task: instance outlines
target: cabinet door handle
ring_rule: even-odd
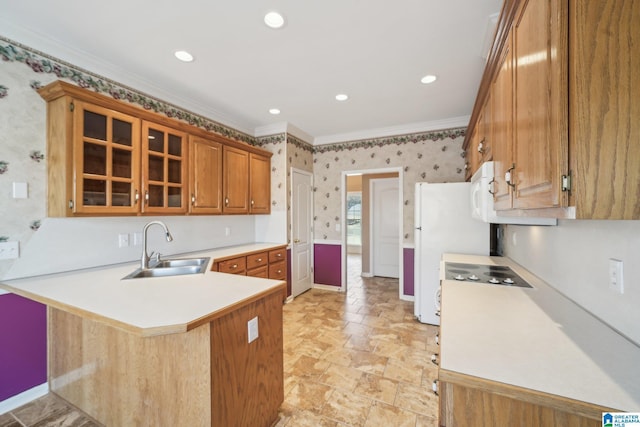
[[[478,145],[477,151],[482,154],[485,150],[484,149],[484,143],[485,139],[483,139]]]
[[[229,204],[229,199],[227,196],[225,199],[225,206],[228,206]]]
[[[513,183],[512,178],[512,172],[515,168],[515,164],[513,164],[512,167],[507,170],[505,174],[505,180],[507,184],[513,188],[515,188],[515,183]]]
[[[192,205],[196,205],[195,204],[196,199],[194,194],[192,193],[191,197],[191,201]]]
[[[139,200],[139,191],[137,190],[135,190],[134,200],[134,204],[137,204]]]
[[[239,266],[237,264],[233,264],[231,267],[231,269],[235,269]]]
[[[257,261],[258,262],[262,262],[262,258],[258,258]]]
[[[492,178],[488,185],[488,192],[493,195],[495,194],[495,190],[493,189],[493,185],[495,182],[495,178]]]
[[[254,200],[252,199],[250,203],[252,207],[253,205],[254,207]]]
[[[282,273],[282,270],[278,270],[277,273],[278,274]]]
[[[148,190],[145,190],[145,204],[148,204],[149,202],[149,194]]]
[[[434,380],[432,383],[432,390],[435,395],[438,396],[438,380]]]
[[[433,354],[431,357],[431,362],[435,364],[436,365],[438,365],[439,364],[437,358],[438,355],[437,354]]]
[[[283,257],[282,256],[281,252],[280,254],[279,252],[276,256],[279,258]]]

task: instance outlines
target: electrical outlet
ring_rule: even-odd
[[[259,334],[258,329],[258,317],[254,317],[254,318],[248,321],[248,343],[250,343],[258,338]]]
[[[119,234],[119,241],[118,239],[119,244],[119,248],[128,247],[130,246],[129,234],[125,233],[121,234]]]
[[[609,288],[614,291],[620,294],[624,294],[623,271],[623,261],[616,259],[609,259]]]
[[[142,245],[142,233],[140,232],[134,232],[133,235],[134,246],[138,246]]]
[[[6,241],[4,242],[0,242],[0,259],[17,259],[19,256],[19,241]]]

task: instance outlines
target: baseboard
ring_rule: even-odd
[[[10,398],[4,400],[0,402],[0,415],[1,415],[19,407],[45,395],[49,392],[49,388],[48,383],[43,383],[43,384],[36,386]]]
[[[315,289],[319,289],[337,292],[339,292],[343,289],[339,286],[335,286],[322,284],[315,284],[314,282],[313,287]]]
[[[402,294],[400,297],[400,300],[407,301],[415,301],[415,296]]]
[[[374,277],[372,273],[368,272],[362,272],[361,275],[361,277],[370,278]]]

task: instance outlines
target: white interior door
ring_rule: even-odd
[[[372,272],[374,276],[379,276],[395,278],[399,278],[399,226],[400,222],[399,217],[400,213],[398,204],[399,190],[399,178],[386,178],[371,180],[371,236]]]
[[[312,254],[312,177],[311,173],[291,168],[292,189],[291,202],[291,223],[292,227],[291,234],[292,239],[291,244],[291,280],[292,296],[294,297],[308,290],[312,287]]]

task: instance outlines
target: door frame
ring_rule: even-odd
[[[291,276],[291,298],[293,298],[293,286],[294,258],[294,244],[292,240],[292,236],[294,217],[294,208],[293,199],[294,195],[293,186],[294,172],[299,174],[308,176],[310,180],[310,186],[313,190],[314,182],[314,177],[313,173],[301,169],[290,167],[290,173],[289,188],[291,189],[289,197],[289,205],[291,208],[289,211],[289,225],[287,228],[287,240],[290,246],[291,262],[290,268],[292,273]],[[309,249],[310,256],[309,263],[311,282],[311,288],[314,287],[314,215],[314,197],[315,193],[311,190],[311,205],[308,213],[309,217],[310,230]]]
[[[399,234],[398,255],[399,265],[399,288],[398,286],[399,299],[403,296],[404,271],[403,260],[403,244],[404,240],[403,236],[404,202],[404,178],[403,173],[404,171],[402,167],[392,167],[388,168],[350,170],[341,172],[341,213],[340,217],[341,229],[341,284],[339,292],[347,292],[347,243],[346,222],[347,176],[360,174],[364,175],[384,173],[398,173],[399,188],[398,195],[398,209],[400,213],[399,218],[398,230]]]

